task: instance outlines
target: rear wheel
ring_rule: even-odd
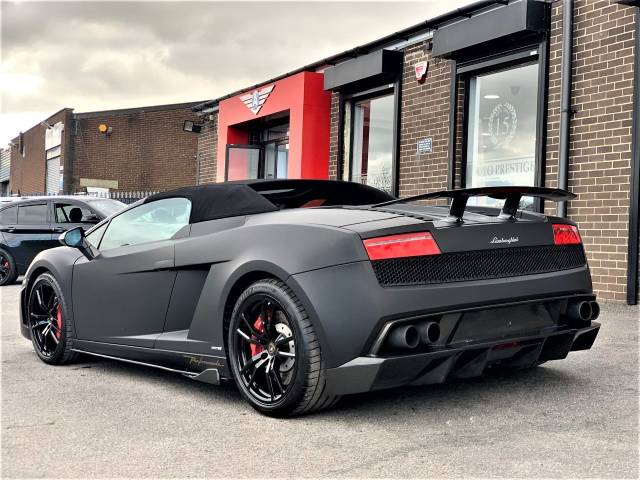
[[[251,285],[240,297],[236,303],[230,323],[228,337],[230,366],[236,383],[243,396],[256,410],[268,415],[281,417],[299,415],[329,407],[336,403],[339,397],[327,395],[325,388],[325,373],[319,341],[306,312],[300,302],[285,284],[276,280],[262,280]]]
[[[50,273],[44,273],[37,278],[30,289],[27,304],[27,316],[31,337],[35,352],[42,361],[49,364],[61,364],[66,363],[74,359],[77,355],[72,351],[73,339],[73,330],[66,301],[57,280]]]
[[[0,286],[7,285],[14,283],[18,275],[17,268],[13,256],[6,250],[0,247]]]

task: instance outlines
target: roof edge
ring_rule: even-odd
[[[127,108],[106,110],[75,113],[74,116],[77,119],[92,118],[103,116],[120,115],[170,110],[187,109],[193,109],[194,107],[203,103],[203,101],[192,101],[194,102],[189,102],[170,104],[157,105],[138,107]]]

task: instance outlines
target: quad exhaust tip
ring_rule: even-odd
[[[597,319],[600,313],[600,309],[599,304],[595,301],[577,301],[568,305],[567,314],[570,320],[577,322],[588,322]]]
[[[412,325],[406,325],[397,327],[391,331],[389,338],[390,345],[397,348],[405,348],[412,349],[418,346],[420,339],[420,335],[416,327]]]
[[[418,326],[419,331],[422,342],[427,345],[431,345],[437,342],[440,338],[440,325],[436,322],[430,321],[428,322],[424,322]]]
[[[440,338],[440,327],[437,322],[427,321],[414,325],[410,324],[396,327],[389,333],[388,344],[394,348],[413,349],[417,347],[421,342],[425,345],[434,345]]]

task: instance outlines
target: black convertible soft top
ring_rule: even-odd
[[[194,223],[236,216],[257,214],[275,211],[281,209],[320,206],[355,205],[366,205],[389,201],[395,198],[379,189],[358,183],[342,181],[294,179],[281,179],[277,180],[249,180],[185,187],[152,195],[143,200],[143,203],[170,198],[188,198],[191,202],[190,223]]]
[[[190,223],[195,223],[229,217],[270,212],[278,210],[278,207],[248,186],[241,184],[229,184],[221,183],[179,188],[171,191],[157,193],[144,199],[143,204],[158,200],[172,198],[188,198],[191,202]]]

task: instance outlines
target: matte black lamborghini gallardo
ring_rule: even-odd
[[[151,196],[95,226],[85,235],[81,229],[70,230],[60,238],[65,246],[41,252],[29,267],[21,292],[21,329],[44,362],[61,365],[84,353],[154,366],[210,383],[233,379],[248,402],[261,412],[281,416],[301,414],[333,405],[341,395],[391,387],[444,382],[446,378],[480,376],[486,368],[525,368],[565,357],[570,351],[590,349],[598,332],[598,311],[579,231],[571,221],[518,210],[522,196],[558,201],[574,197],[566,191],[528,187],[492,187],[441,192],[399,200],[368,186],[344,182],[293,180],[274,180],[199,186]],[[481,196],[505,200],[501,209],[467,205],[469,198]],[[437,198],[450,200],[450,206],[427,206],[417,201]]]

